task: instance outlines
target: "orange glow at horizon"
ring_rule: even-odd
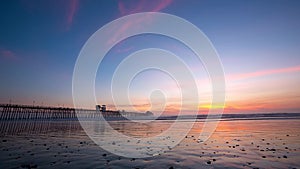
[[[199,113],[202,114],[207,112],[211,109],[219,109],[223,108],[225,113],[233,113],[256,112],[286,112],[284,111],[293,112],[299,112],[300,98],[300,90],[297,90],[297,85],[300,81],[300,78],[296,80],[292,74],[299,74],[300,70],[300,66],[294,66],[285,68],[265,70],[248,73],[232,75],[228,75],[226,79],[228,79],[227,81],[226,100],[224,105],[220,104],[211,105],[211,103],[207,101],[211,99],[209,93],[202,102],[198,104]],[[179,111],[180,107],[179,105],[171,107],[173,108],[168,107],[165,111],[170,112],[175,111],[175,110]],[[182,109],[188,113],[196,110],[194,109],[188,109]],[[193,105],[191,102],[191,107]]]
[[[227,75],[226,78],[226,99],[224,109],[224,113],[249,113],[272,112],[300,112],[300,91],[298,85],[300,82],[300,78],[296,78],[294,76],[300,77],[300,66],[258,71],[250,73]],[[214,107],[210,104],[211,99],[210,82],[202,79],[197,79],[201,86],[199,94],[201,98],[200,103],[188,102],[190,103],[183,108],[177,98],[168,98],[172,102],[168,102],[164,110],[164,114],[169,115],[173,115],[181,109],[184,114],[192,114],[198,109],[199,114],[207,113],[209,109]],[[159,111],[154,103],[151,108],[151,103],[147,99],[143,100],[142,98],[134,99],[134,105],[119,105],[119,110],[132,111],[131,106],[134,107],[136,111],[143,112],[148,111]],[[108,109],[113,110],[118,110],[110,101],[101,101],[101,104],[107,104]],[[73,107],[72,101],[68,104],[64,104],[65,107]],[[174,91],[173,90],[177,89],[176,86],[172,86],[167,89]],[[57,99],[54,100],[52,105],[57,107]],[[95,109],[94,104],[89,107],[84,107],[86,108]],[[215,104],[216,108],[223,108]],[[51,103],[47,103],[47,106],[51,106]]]

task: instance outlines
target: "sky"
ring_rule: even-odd
[[[224,113],[253,113],[300,112],[300,47],[300,1],[267,0],[263,1],[256,0],[202,1],[184,0],[122,1],[118,0],[104,1],[93,0],[89,1],[72,0],[56,1],[47,0],[43,1],[34,0],[30,1],[20,0],[13,0],[0,3],[0,19],[1,23],[0,34],[0,103],[29,104],[48,106],[56,106],[73,107],[72,96],[72,77],[76,60],[84,44],[93,33],[109,22],[126,15],[142,12],[162,12],[178,16],[190,22],[199,28],[208,37],[218,53],[223,66],[226,80],[226,102],[224,108]],[[213,106],[210,105],[212,95],[210,81],[202,64],[194,61],[194,53],[187,47],[180,42],[171,38],[152,34],[147,34],[131,37],[115,45],[106,55],[99,67],[95,81],[95,88],[98,104],[105,104],[112,109],[117,109],[112,100],[111,87],[111,78],[118,65],[131,53],[147,48],[159,48],[170,51],[182,58],[195,73],[200,101],[188,100],[188,105],[182,109],[187,114],[194,111],[193,107],[198,107],[203,113]],[[133,80],[128,90],[132,104],[137,111],[155,111],[164,108],[166,113],[173,114],[180,108],[180,92],[173,79],[165,73],[155,70],[148,70],[137,75]],[[124,103],[116,106],[121,109],[128,110],[130,106]],[[162,100],[162,94],[166,94],[166,99]],[[160,89],[153,93],[153,89]],[[165,100],[166,104],[162,105]]]

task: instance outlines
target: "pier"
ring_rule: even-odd
[[[79,109],[59,107],[32,106],[27,105],[7,104],[0,104],[0,120],[28,120],[35,119],[33,120],[44,119],[66,119],[89,118],[97,118],[101,117],[101,113],[103,117],[117,117],[140,116],[146,116],[149,114],[145,113],[130,112],[122,111],[118,111],[106,110],[106,106],[104,105],[101,106],[97,105],[96,110],[86,109]]]

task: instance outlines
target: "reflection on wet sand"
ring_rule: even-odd
[[[1,122],[0,159],[0,168],[50,168],[57,167],[61,168],[65,167],[72,168],[212,168],[300,168],[300,120],[295,119],[287,120],[243,120],[221,121],[218,127],[208,141],[204,142],[199,142],[197,138],[204,122],[196,122],[193,128],[183,141],[176,147],[165,151],[161,155],[150,158],[140,159],[120,157],[105,151],[90,140],[77,121],[36,121],[26,122],[22,121],[14,122]],[[112,122],[109,124],[120,132],[133,136],[138,137],[148,136],[154,133],[156,134],[166,129],[174,121],[162,121],[146,125],[135,125],[125,122]],[[97,122],[93,129],[97,133],[104,133],[108,131]],[[182,121],[183,124],[191,122],[188,121]],[[181,132],[182,128],[177,131]]]
[[[17,135],[46,135],[49,133],[55,132],[60,133],[68,133],[79,130],[82,130],[81,126],[78,121],[57,121],[41,120],[35,121],[37,120],[19,120],[17,121],[1,121],[0,124],[0,135],[3,136],[12,135],[10,136]]]
[[[73,132],[77,130],[82,130],[80,123],[76,120],[59,121],[57,120],[19,120],[15,121],[0,121],[0,135],[21,135],[19,134],[28,135],[35,135],[46,134],[50,132],[66,133]],[[173,122],[166,122],[162,123],[161,122],[154,121],[150,123],[143,123],[133,122],[122,120],[124,121],[108,121],[108,123],[112,128],[121,133],[131,137],[152,137],[157,135],[169,128]],[[95,133],[103,134],[106,131],[104,123],[100,121],[86,121],[90,123]]]

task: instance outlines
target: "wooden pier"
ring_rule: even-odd
[[[117,117],[140,116],[147,116],[147,114],[143,113],[129,112],[121,111],[123,112],[117,111],[106,110],[104,111],[99,110],[81,109],[76,109],[72,108],[56,107],[33,106],[26,105],[6,104],[0,104],[0,120],[27,120],[36,119],[34,120],[41,119],[66,119],[89,118],[100,118],[102,113],[102,116],[106,118],[109,117]]]

